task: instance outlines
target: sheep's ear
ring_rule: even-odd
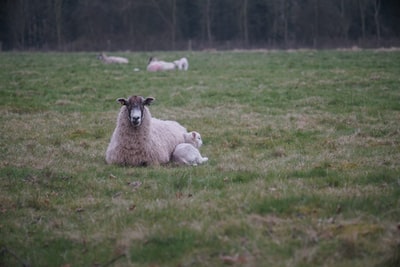
[[[192,137],[195,141],[196,137],[196,133],[194,132],[192,132]]]
[[[152,97],[148,97],[144,100],[143,105],[150,105],[155,99]]]
[[[122,98],[118,98],[117,101],[118,102],[122,105],[126,105],[128,101],[126,99]]]

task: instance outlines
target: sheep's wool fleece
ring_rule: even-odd
[[[148,165],[156,165],[166,163],[170,161],[172,153],[177,145],[184,142],[184,135],[188,131],[176,121],[166,121],[152,118],[147,106],[143,109],[144,114],[142,124],[138,127],[133,127],[129,121],[128,116],[128,111],[126,107],[122,106],[117,120],[117,124],[110,141],[106,154],[106,162],[110,164],[117,164],[137,166]]]

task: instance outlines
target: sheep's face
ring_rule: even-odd
[[[201,147],[203,143],[202,140],[201,136],[198,132],[192,131],[193,132],[186,133],[184,136],[185,142],[187,143],[191,143],[194,147],[199,148]]]
[[[154,98],[150,97],[146,98],[146,99],[141,96],[132,96],[127,99],[121,98],[117,99],[117,101],[121,103],[123,105],[125,105],[128,111],[128,118],[132,126],[136,127],[140,126],[143,120],[144,112],[144,108],[146,105],[150,105]]]
[[[192,132],[192,137],[195,141],[196,147],[199,148],[201,147],[203,143],[202,140],[201,135],[197,132]]]
[[[154,57],[150,57],[148,63],[149,64],[153,62],[159,61],[158,60],[158,59]]]
[[[107,56],[103,53],[99,54],[97,57],[97,59],[102,60],[104,60],[106,57]]]

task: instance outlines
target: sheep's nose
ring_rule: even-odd
[[[131,118],[131,122],[135,125],[138,125],[140,122],[140,117],[138,116],[133,117]]]
[[[135,126],[139,126],[141,123],[141,114],[140,110],[136,109],[138,108],[133,108],[130,112],[130,117],[131,123]]]

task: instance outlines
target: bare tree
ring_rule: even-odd
[[[172,44],[171,46],[174,51],[175,49],[176,38],[177,20],[177,11],[176,0],[170,0],[172,1],[171,6],[171,15],[172,19],[171,32],[171,40]]]
[[[243,33],[244,43],[245,47],[248,47],[249,41],[248,23],[248,0],[243,0],[242,7],[242,17]]]
[[[379,0],[373,0],[374,14],[374,19],[376,31],[376,35],[377,45],[380,46],[381,38],[381,30],[380,19],[380,15],[381,1]]]
[[[55,21],[57,40],[57,45],[58,49],[60,49],[62,42],[62,20],[63,22],[62,14],[62,10],[63,0],[54,0],[54,7]]]
[[[316,48],[317,48],[319,44],[318,45],[319,33],[319,0],[314,0],[313,5],[314,16],[313,29],[313,47]]]
[[[365,16],[366,8],[366,0],[358,0],[358,4],[360,15],[361,33],[362,39],[365,40],[366,38],[366,24],[365,20],[366,14]]]
[[[345,5],[350,1],[343,0],[340,0],[339,10],[340,16],[340,23],[342,38],[344,38],[347,42],[348,38],[348,32],[350,25],[350,23],[347,17],[346,11],[348,8],[349,7]]]
[[[152,3],[156,10],[156,14],[165,22],[169,29],[170,39],[170,43],[173,50],[175,48],[177,19],[177,11],[176,0],[163,1],[157,0],[152,0]]]
[[[211,8],[211,0],[206,0],[204,15],[205,21],[205,27],[207,39],[208,46],[211,47],[212,47],[213,37],[212,39],[211,25],[212,21]]]

